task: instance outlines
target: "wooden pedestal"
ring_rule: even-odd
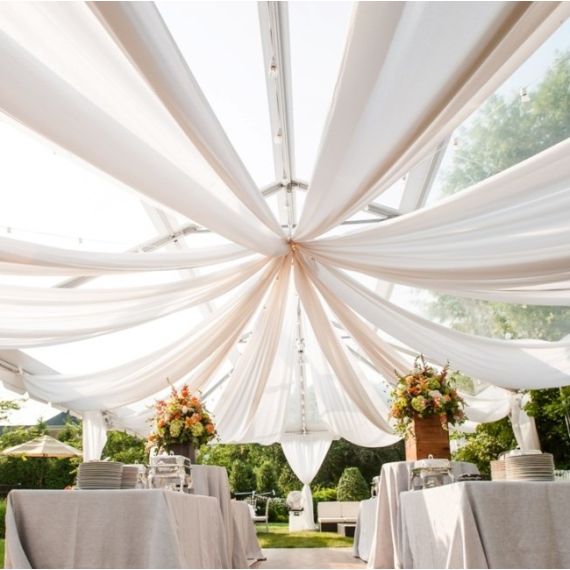
[[[451,459],[450,451],[449,432],[442,428],[439,416],[429,416],[425,418],[416,417],[413,421],[413,428],[414,437],[410,436],[406,437],[406,461],[413,461],[426,458],[431,455],[435,458],[440,458]]]

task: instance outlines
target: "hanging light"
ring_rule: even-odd
[[[281,128],[279,128],[276,133],[273,139],[275,144],[282,144],[283,140],[283,132]]]
[[[530,96],[529,96],[527,87],[522,87],[519,92],[520,98],[521,103],[529,103],[530,101]]]
[[[271,78],[276,79],[279,75],[277,63],[276,64],[275,58],[272,58],[269,69],[269,74]]]

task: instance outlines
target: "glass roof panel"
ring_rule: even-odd
[[[428,199],[428,205],[527,159],[570,136],[570,21],[566,21],[553,35],[520,66],[518,70],[461,125],[453,133]]]
[[[333,95],[346,40],[347,29],[353,2],[290,2],[289,7],[289,16],[291,47],[292,87],[294,116],[296,177],[304,181],[310,180],[314,167],[322,132]]]
[[[3,158],[0,173],[0,233],[15,238],[60,247],[97,251],[121,251],[126,250],[157,235],[156,231],[145,213],[138,196],[125,186],[20,126],[4,115],[0,113],[0,152]]]
[[[263,186],[274,180],[274,174],[270,124],[257,7],[256,2],[156,2],[157,6],[195,77],[233,144],[258,185]]]

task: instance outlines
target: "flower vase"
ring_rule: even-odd
[[[449,431],[443,428],[441,422],[439,415],[431,415],[423,418],[416,415],[412,420],[411,429],[412,433],[406,437],[406,461],[414,461],[427,458],[430,454],[435,458],[451,459],[449,435]]]
[[[190,443],[177,443],[175,444],[171,444],[167,446],[167,450],[169,453],[172,452],[172,454],[177,455],[183,456],[188,458],[193,465],[196,461],[196,451],[194,445]]]

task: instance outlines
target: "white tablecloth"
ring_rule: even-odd
[[[365,561],[368,561],[372,544],[374,534],[375,522],[378,501],[377,498],[373,498],[360,502],[359,511],[356,526],[353,545],[353,555]]]
[[[570,568],[570,527],[568,520],[570,509],[570,484],[553,482],[482,481],[458,483],[428,490],[403,493],[401,497],[401,511],[403,538],[403,560],[406,568]]]
[[[217,501],[213,498],[194,496],[166,490],[118,490],[62,491],[24,490],[11,492],[8,497],[6,521],[5,568],[230,568],[230,562],[227,557],[226,536]]]
[[[409,489],[411,470],[415,462],[393,462],[382,465],[378,496],[378,506],[376,515],[374,535],[368,563],[368,568],[400,568],[402,559],[400,554],[401,550],[399,507],[399,499],[400,493]],[[477,467],[471,463],[456,462],[452,464],[454,476],[466,473],[478,473]]]
[[[240,540],[245,550],[246,556],[250,564],[256,561],[265,559],[258,540],[255,525],[251,516],[250,508],[246,502],[232,500],[232,506]]]
[[[222,516],[226,529],[228,555],[231,562],[232,568],[248,568],[245,545],[243,545],[237,526],[232,505],[231,496],[227,472],[224,467],[203,465],[192,465],[192,487],[194,494],[214,497],[218,499]]]

